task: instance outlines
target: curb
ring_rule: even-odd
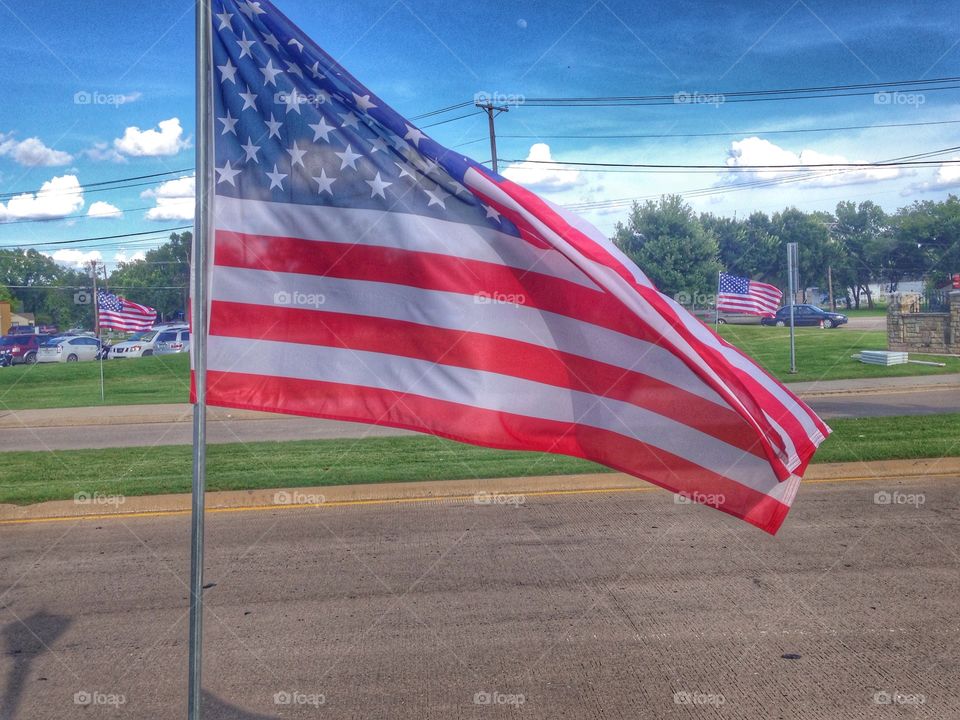
[[[652,492],[661,489],[640,479],[620,473],[591,474],[485,479],[450,480],[294,488],[207,492],[206,497],[206,512],[272,511],[365,504],[468,500],[482,504],[509,504],[523,502],[518,496],[627,492]],[[169,494],[126,498],[112,504],[109,497],[102,503],[79,504],[74,501],[53,501],[26,506],[0,505],[0,525],[72,520],[170,516],[190,514],[191,494]],[[851,482],[903,478],[947,477],[960,474],[960,458],[947,458],[811,465],[803,483]]]

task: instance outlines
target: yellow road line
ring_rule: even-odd
[[[378,505],[391,505],[436,502],[474,501],[476,494],[469,495],[432,496],[405,498],[348,500],[320,503],[261,505],[206,509],[206,514],[259,512],[285,510],[297,510]],[[189,509],[86,515],[0,520],[0,526],[100,520],[174,517],[190,515]],[[539,491],[513,493],[527,498],[620,493],[642,493],[663,490],[653,485],[634,487]],[[824,484],[836,484],[848,482],[879,481],[901,478],[941,479],[955,477],[957,473],[936,473],[925,475],[886,477],[866,476],[804,480],[801,485]],[[496,493],[506,495],[511,493]]]

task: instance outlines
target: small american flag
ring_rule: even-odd
[[[666,296],[605,236],[578,218],[429,137],[363,85],[267,1],[213,0],[212,91],[214,138],[210,290],[206,401],[211,404],[401,427],[494,448],[550,452],[587,458],[633,474],[774,533],[785,517],[811,457],[830,429],[785,387]]]
[[[155,309],[132,302],[124,298],[100,289],[97,297],[99,317],[99,324],[101,328],[109,328],[124,331],[143,331],[150,330],[157,318],[157,313]]]
[[[771,316],[775,314],[783,297],[783,292],[773,285],[754,281],[747,278],[720,273],[720,279],[717,306],[718,311],[765,316]]]

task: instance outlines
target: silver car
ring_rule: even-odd
[[[153,330],[136,334],[128,340],[113,345],[110,350],[109,357],[113,359],[148,357],[154,354],[156,350],[156,345],[161,335],[167,330],[186,329],[186,326]]]
[[[162,330],[157,337],[154,347],[154,355],[164,355],[189,352],[190,348],[190,334],[189,329],[185,328]]]
[[[96,359],[100,350],[101,343],[97,338],[86,336],[60,336],[49,340],[39,347],[36,358],[37,363],[92,361]]]

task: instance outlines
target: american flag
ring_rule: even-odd
[[[366,88],[267,1],[214,0],[212,78],[215,176],[212,221],[207,403],[413,429],[487,447],[550,452],[588,458],[716,507],[773,533],[785,518],[808,462],[829,430],[803,403],[735,348],[727,344],[655,287],[610,241],[585,222],[433,140]]]
[[[155,309],[135,303],[99,288],[97,296],[99,319],[99,327],[104,328],[110,328],[125,331],[145,331],[151,329],[157,318],[157,313]]]
[[[747,278],[720,273],[720,277],[717,307],[718,311],[765,316],[771,316],[775,314],[783,297],[783,292],[775,286],[769,284],[753,281]]]

